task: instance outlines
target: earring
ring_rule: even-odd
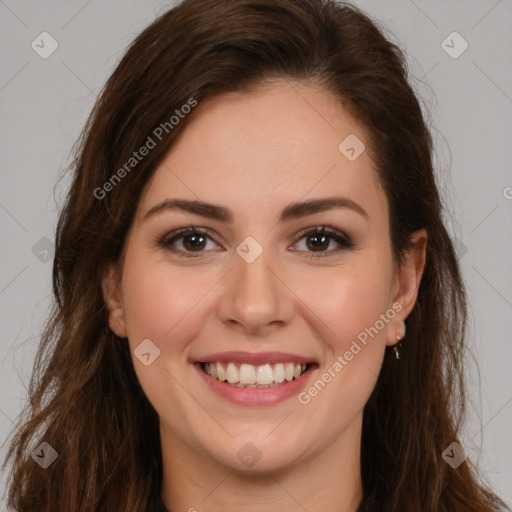
[[[400,355],[399,346],[401,349],[402,345],[400,341],[404,336],[405,338],[406,327],[404,322],[402,322],[402,330],[403,334],[400,334],[400,333],[396,335],[397,340],[397,344],[394,345],[393,350],[394,348],[395,357],[398,361],[400,359]]]
[[[397,346],[397,344],[395,344],[393,348],[395,355],[395,357],[398,361],[400,358],[400,354],[399,350]],[[399,335],[397,335],[397,339],[399,340],[400,339]]]

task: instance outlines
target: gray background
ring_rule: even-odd
[[[512,0],[395,0],[391,1],[363,0],[354,2],[386,26],[392,39],[407,50],[412,82],[431,120],[436,145],[438,176],[445,200],[450,229],[456,240],[470,299],[469,345],[479,370],[469,359],[470,397],[469,417],[462,440],[464,448],[505,501],[512,502],[512,443],[510,435],[512,421],[512,338],[512,122]],[[52,241],[59,208],[69,182],[64,179],[53,192],[59,172],[69,161],[70,151],[103,84],[133,38],[173,2],[155,1],[58,1],[0,0],[0,127],[1,139],[0,166],[0,216],[1,238],[0,271],[0,309],[2,332],[0,343],[0,433],[4,440],[24,402],[39,334],[50,306]],[[60,46],[48,59],[42,59],[30,45],[44,30],[51,34]],[[449,55],[442,46],[453,53],[462,50],[462,41],[447,37],[456,30],[470,46],[457,59]]]

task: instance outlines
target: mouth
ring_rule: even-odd
[[[260,353],[238,352],[223,352],[190,361],[196,369],[210,390],[221,397],[239,405],[251,406],[260,405],[272,405],[285,400],[297,394],[304,388],[319,365],[314,359],[291,354],[272,352]]]

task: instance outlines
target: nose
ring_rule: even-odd
[[[265,250],[253,263],[248,263],[235,254],[235,267],[221,283],[222,287],[217,309],[217,313],[222,322],[244,334],[256,336],[264,336],[290,322],[294,312],[293,292],[288,288],[276,262],[271,259],[270,251]]]

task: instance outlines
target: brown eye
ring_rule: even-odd
[[[214,249],[219,248],[219,247],[208,233],[207,229],[204,230],[199,228],[189,227],[172,232],[166,235],[160,240],[158,241],[158,245],[173,252],[185,257],[197,257],[208,251],[207,250],[208,241],[212,243]]]
[[[323,249],[327,249],[331,240],[329,236],[313,234],[315,235],[308,235],[307,239],[308,241],[307,245],[310,249],[315,251],[318,249],[322,250]]]
[[[194,251],[199,251],[203,249],[206,241],[206,237],[201,234],[192,234],[183,236],[183,245],[187,250]]]
[[[300,240],[305,239],[305,249],[296,249],[296,250],[310,253],[312,257],[317,257],[330,256],[343,250],[355,248],[355,245],[349,237],[343,233],[333,228],[322,226],[323,227],[318,227],[303,234]],[[332,245],[336,246],[336,244],[339,246],[327,251]]]

